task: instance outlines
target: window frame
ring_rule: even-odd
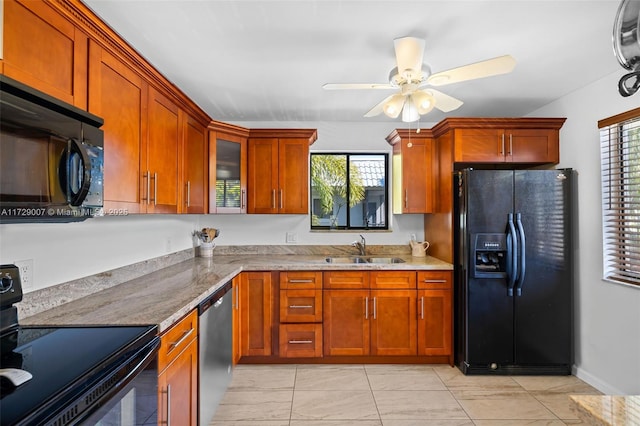
[[[640,107],[599,121],[600,136],[602,217],[603,257],[603,280],[640,288],[640,154]]]
[[[310,208],[309,222],[311,231],[343,231],[347,232],[354,231],[388,231],[390,228],[391,203],[389,198],[390,192],[389,184],[390,182],[390,156],[388,152],[382,152],[368,151],[364,152],[346,151],[326,151],[310,152],[309,165],[309,186]],[[358,156],[382,156],[384,159],[384,178],[385,216],[385,225],[372,227],[364,226],[351,226],[351,208],[346,208],[346,214],[347,220],[345,226],[317,225],[313,224],[314,209],[312,169],[312,157],[318,155],[324,155],[345,156],[348,165],[351,157]],[[347,176],[347,187],[349,184],[349,176]],[[349,195],[349,190],[346,194]]]

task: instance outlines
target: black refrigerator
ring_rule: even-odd
[[[572,203],[571,199],[574,174],[571,169],[551,170],[480,170],[466,169],[454,173],[455,310],[456,364],[466,374],[570,374],[573,361],[573,318]]]

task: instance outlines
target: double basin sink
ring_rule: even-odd
[[[395,257],[386,257],[364,256],[340,256],[338,257],[328,257],[325,259],[327,263],[350,264],[387,264],[406,263],[403,259]]]

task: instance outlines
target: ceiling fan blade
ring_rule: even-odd
[[[444,112],[449,112],[454,110],[460,107],[463,103],[463,102],[453,97],[443,93],[437,90],[429,89],[424,91],[431,94],[435,100],[435,107],[440,110]]]
[[[365,114],[364,113],[364,117],[372,117],[380,114],[385,111],[384,110],[384,105],[393,98],[393,97],[397,95],[395,94],[389,96],[384,99]]]
[[[471,64],[432,74],[427,80],[428,84],[434,86],[440,86],[469,80],[487,77],[511,72],[515,66],[515,60],[511,55],[507,55]]]
[[[394,45],[398,70],[401,75],[407,69],[419,72],[422,67],[424,48],[425,50],[425,40],[413,37],[404,37],[400,38],[394,39]]]
[[[323,89],[328,90],[349,90],[353,89],[357,90],[362,89],[394,89],[397,88],[388,83],[327,83],[322,86]]]

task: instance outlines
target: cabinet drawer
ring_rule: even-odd
[[[313,323],[322,321],[322,290],[318,289],[296,289],[292,290],[280,290],[280,322],[285,323],[295,322],[300,323]]]
[[[158,356],[158,371],[161,372],[198,336],[198,328],[197,323],[198,319],[197,310],[193,311],[161,335],[161,344]]]
[[[324,272],[323,285],[324,289],[369,289],[369,271],[331,271],[329,272]]]
[[[322,357],[322,324],[281,324],[279,330],[279,355],[283,358],[310,357]]]
[[[280,273],[280,289],[322,289],[322,272],[304,271],[289,271]]]
[[[416,271],[372,271],[370,274],[370,287],[373,289],[416,289]]]
[[[417,285],[418,289],[452,289],[452,271],[421,271],[417,273]]]

